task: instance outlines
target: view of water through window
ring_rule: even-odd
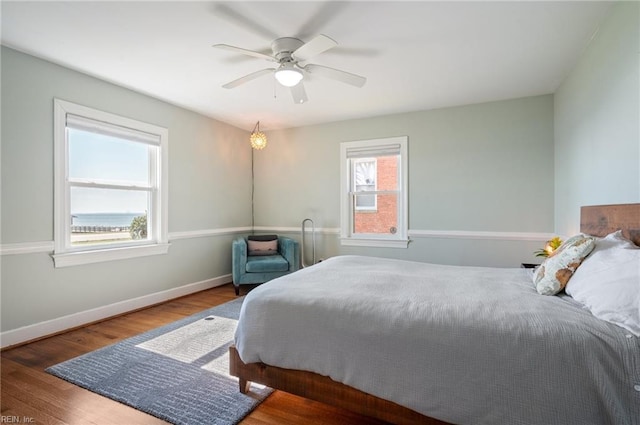
[[[145,190],[136,190],[131,187],[149,187],[149,149],[153,148],[146,144],[133,142],[116,137],[70,128],[68,129],[69,151],[70,204],[71,214],[71,245],[78,246],[89,244],[103,244],[130,241],[136,239],[146,239],[148,233],[146,217],[151,194]]]

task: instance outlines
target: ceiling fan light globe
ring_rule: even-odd
[[[302,72],[296,69],[287,67],[279,69],[275,72],[275,77],[278,82],[282,85],[286,87],[292,87],[297,85],[303,78]]]

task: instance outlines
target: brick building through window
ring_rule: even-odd
[[[369,191],[396,191],[398,187],[398,155],[382,156],[374,158],[361,158],[354,165],[354,184],[356,192],[354,214],[354,233],[383,234],[396,234],[398,223],[398,199],[397,194],[378,194],[372,195],[359,193]]]

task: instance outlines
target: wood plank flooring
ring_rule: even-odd
[[[63,424],[131,425],[166,424],[164,421],[69,383],[44,372],[47,367],[185,317],[236,298],[233,287],[228,284],[171,301],[14,348],[1,352],[1,412],[0,423]],[[343,410],[277,391],[242,421],[241,425],[364,425],[383,425],[384,423]],[[246,293],[247,287],[243,286],[241,294]]]

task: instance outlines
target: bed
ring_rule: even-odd
[[[556,296],[540,295],[533,284],[530,270],[447,266],[359,256],[339,256],[253,289],[243,303],[234,346],[230,348],[230,373],[239,378],[240,391],[249,392],[251,381],[397,424],[437,423],[510,424],[606,424],[640,424],[640,334],[596,317],[585,306],[563,292]],[[640,245],[640,204],[582,207],[580,231],[602,238],[621,228],[625,237]]]

